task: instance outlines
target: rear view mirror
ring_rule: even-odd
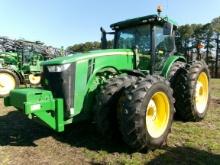
[[[172,35],[173,25],[167,22],[166,22],[163,27],[163,34],[166,35]]]
[[[100,30],[102,35],[101,36],[101,47],[102,49],[106,49],[107,47],[107,39],[106,34],[107,34],[105,30],[101,27]]]
[[[104,28],[101,27],[100,29],[101,33],[101,47],[102,49],[106,49],[109,48],[110,44],[109,46],[109,41],[107,39],[107,35],[115,35],[115,32],[106,32]]]

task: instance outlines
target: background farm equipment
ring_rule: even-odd
[[[106,32],[102,27],[102,46],[103,50],[93,51],[86,53],[80,53],[64,57],[57,58],[42,62],[43,72],[42,89],[36,89],[30,88],[13,90],[5,100],[5,105],[15,107],[29,117],[40,121],[56,131],[61,132],[65,130],[65,125],[86,120],[94,120],[97,126],[98,131],[105,137],[112,138],[121,135],[124,142],[134,149],[139,150],[150,148],[160,147],[165,141],[170,132],[175,108],[177,117],[182,120],[187,121],[201,121],[205,116],[208,108],[209,98],[209,71],[205,61],[194,61],[188,64],[185,58],[180,54],[176,52],[175,39],[175,33],[177,29],[176,23],[167,17],[160,17],[161,8],[158,8],[158,15],[151,15],[123,21],[111,25],[113,32]],[[114,49],[107,49],[107,35],[114,35]]]
[[[60,56],[61,55],[61,51],[55,48],[46,46],[42,43],[38,41],[34,42],[27,41],[23,40],[12,40],[1,36],[0,41],[0,97],[7,96],[11,90],[22,85],[26,85],[30,84],[32,85],[36,85],[40,84],[41,77],[40,76],[42,69],[39,62],[49,59]]]

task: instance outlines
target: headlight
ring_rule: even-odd
[[[72,64],[65,64],[61,65],[57,65],[47,66],[49,72],[61,72],[67,70],[70,66]]]

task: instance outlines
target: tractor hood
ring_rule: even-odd
[[[80,61],[92,58],[95,58],[105,56],[122,55],[133,55],[133,53],[131,49],[106,49],[104,50],[100,50],[92,51],[85,53],[70,54],[70,55],[64,57],[60,57],[50,60],[45,61],[40,64],[42,65],[58,65]]]

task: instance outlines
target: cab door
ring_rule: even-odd
[[[152,65],[154,71],[159,72],[161,71],[168,57],[174,53],[176,49],[175,46],[175,41],[174,37],[173,32],[170,34],[165,34],[164,31],[164,27],[162,26],[154,26],[154,30],[155,46],[155,53],[154,62],[153,67]]]

